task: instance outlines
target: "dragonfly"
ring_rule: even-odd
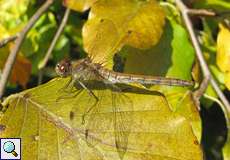
[[[92,137],[98,134],[93,132],[93,130],[96,130],[103,126],[103,118],[98,119],[97,115],[103,112],[103,107],[102,103],[109,105],[111,111],[107,111],[113,116],[109,116],[110,119],[111,126],[113,126],[115,141],[113,146],[117,149],[120,159],[123,159],[128,147],[128,138],[130,131],[132,123],[132,114],[129,112],[124,112],[124,110],[132,110],[133,105],[131,99],[123,93],[122,89],[120,88],[118,84],[122,84],[139,83],[143,85],[161,85],[176,86],[187,87],[192,86],[195,84],[191,81],[173,78],[159,77],[146,75],[142,75],[123,73],[117,72],[107,69],[100,63],[94,63],[90,57],[87,57],[79,60],[72,61],[65,59],[61,61],[57,64],[55,69],[57,74],[61,77],[71,77],[70,81],[66,84],[64,88],[70,88],[69,93],[76,84],[82,88],[78,90],[85,92],[81,94],[77,93],[77,97],[85,99],[86,97],[89,99],[88,102],[94,101],[97,103],[94,103],[87,108],[84,115],[88,115],[89,117],[86,127],[85,136],[86,141],[93,146],[97,143]],[[94,88],[93,90],[88,84],[89,81],[98,81],[102,83],[105,88],[109,88],[111,91],[110,102],[102,102],[104,101],[109,100],[105,98],[106,94],[100,91],[96,96]],[[86,105],[88,105],[86,101]]]
[[[63,60],[57,64],[55,69],[57,74],[62,77],[72,76],[72,78],[73,82],[77,82],[92,95],[94,94],[84,85],[83,81],[94,80],[103,81],[103,82],[112,84],[121,83],[127,84],[132,83],[148,84],[153,85],[159,85],[178,86],[185,87],[194,85],[193,81],[184,80],[175,78],[170,78],[145,75],[130,74],[117,72],[104,68],[102,64],[98,63],[93,63],[91,59],[88,57],[83,59],[72,62],[68,60]]]

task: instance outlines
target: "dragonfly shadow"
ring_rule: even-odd
[[[124,84],[112,84],[108,83],[108,84],[101,81],[97,81],[93,80],[92,81],[88,81],[84,82],[88,89],[93,91],[94,90],[103,90],[108,89],[114,92],[130,93],[141,94],[153,95],[164,96],[161,92],[150,90],[138,87],[132,85]],[[76,83],[75,86],[76,89],[82,89],[82,87],[81,85]]]

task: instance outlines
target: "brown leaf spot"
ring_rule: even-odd
[[[127,30],[129,31],[126,33],[130,34],[134,31],[130,30]]]
[[[70,120],[73,120],[75,115],[74,114],[73,110],[72,112],[71,110],[69,114]]]
[[[196,140],[193,141],[195,145],[199,145],[199,142]]]
[[[88,134],[89,130],[87,128],[85,131],[85,138],[87,139],[88,138]]]
[[[0,125],[0,132],[3,132],[5,130],[6,126],[1,124]]]

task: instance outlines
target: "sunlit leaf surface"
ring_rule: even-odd
[[[229,0],[198,0],[200,1],[196,0],[198,1],[194,1],[195,7],[203,8],[207,8],[210,9],[210,8],[221,11],[225,10],[229,10],[230,9],[230,5]]]
[[[64,5],[69,8],[77,11],[84,11],[90,8],[92,4],[96,2],[98,0],[63,0]]]
[[[225,73],[225,84],[229,90],[230,88],[230,66],[230,44],[228,43],[230,40],[230,30],[226,27],[224,25],[220,24],[220,31],[218,35],[217,44],[217,59],[216,59],[218,67],[219,67],[221,71]]]
[[[194,60],[194,51],[190,42],[189,41],[188,36],[183,27],[171,20],[166,23],[166,25],[164,29],[164,33],[161,38],[160,42],[155,46],[145,50],[139,50],[134,48],[128,47],[123,48],[119,54],[123,58],[124,72],[128,73],[132,73],[150,75],[166,77],[171,77],[184,79],[191,80],[191,71]],[[182,112],[187,114],[186,118],[190,119],[193,126],[194,132],[198,134],[195,135],[200,139],[201,135],[201,127],[199,114],[196,108],[198,108],[194,102],[190,92],[187,88],[179,87],[157,86],[158,85],[149,87],[154,90],[161,91],[166,97],[170,105],[174,111],[185,110]],[[186,104],[180,106],[183,102]],[[188,105],[186,108],[184,105]],[[185,113],[184,111],[187,109],[188,109]]]
[[[132,73],[150,75],[168,77],[173,77],[182,79],[191,80],[191,71],[194,60],[194,49],[189,41],[188,36],[183,27],[171,20],[166,23],[166,24],[164,33],[161,38],[160,42],[155,46],[145,50],[139,50],[134,48],[128,47],[123,48],[119,54],[120,54],[123,59],[124,67],[124,72],[128,73]],[[176,92],[182,91],[186,91],[187,88],[180,87],[176,87],[156,86],[152,88],[159,89]],[[186,59],[186,62],[183,60]]]
[[[181,160],[202,160],[202,152],[197,139],[191,128],[190,121],[181,114],[173,112],[170,110],[167,102],[163,95],[156,91],[149,91],[132,87],[124,86],[119,86],[125,89],[122,94],[114,94],[118,97],[113,97],[110,88],[101,88],[99,84],[95,83],[96,88],[92,89],[96,96],[100,97],[99,101],[90,112],[86,112],[94,105],[95,100],[86,91],[80,92],[75,97],[60,90],[67,83],[69,79],[58,78],[36,88],[25,91],[21,93],[10,96],[4,101],[2,110],[3,114],[0,123],[3,128],[0,133],[0,137],[21,137],[23,150],[22,155],[23,159],[75,159],[85,159],[112,160],[116,159],[131,160],[135,159],[152,160],[172,160],[176,159]],[[187,107],[183,102],[180,107]],[[115,113],[117,120],[113,118]],[[117,112],[112,112],[115,108]],[[119,149],[119,145],[124,147]],[[116,101],[116,104],[111,104]]]
[[[32,3],[31,1],[27,0],[1,0],[0,3],[0,33],[1,31],[1,27],[2,25],[5,29],[6,33],[1,33],[0,35],[0,39],[3,38],[1,37],[7,33],[9,35],[14,35],[20,31],[24,25],[26,19],[24,16],[25,13],[29,4]]]
[[[96,3],[92,6],[89,14],[89,18],[83,28],[83,40],[84,48],[89,55],[93,57],[95,62],[100,62],[106,59],[112,59],[110,57],[119,49],[126,44],[133,47],[138,48],[148,48],[156,44],[159,40],[163,31],[164,21],[164,12],[157,2],[153,0],[147,1],[142,1],[126,0],[122,1],[116,0],[107,1],[105,0],[101,0]]]

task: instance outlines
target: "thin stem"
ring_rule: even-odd
[[[203,9],[191,9],[187,8],[187,13],[190,15],[205,16],[212,17],[217,16],[217,13],[209,10]]]
[[[4,47],[4,46],[10,42],[11,42],[15,40],[17,40],[15,39],[19,36],[18,35],[14,35],[12,36],[11,36],[2,40],[1,42],[0,40],[0,48]]]
[[[19,36],[16,40],[15,45],[10,54],[9,55],[4,67],[2,75],[0,82],[0,97],[1,99],[4,93],[5,88],[9,77],[13,66],[15,62],[17,55],[18,52],[24,39],[28,32],[33,26],[44,12],[49,8],[54,1],[52,0],[47,0],[37,11],[32,17],[29,21],[28,23],[19,34]]]
[[[199,110],[200,110],[200,97],[202,97],[202,96],[205,92],[209,83],[210,77],[204,77],[199,87],[199,90],[198,88],[195,92],[194,90],[193,96],[196,104]]]
[[[65,26],[68,20],[69,14],[70,14],[70,10],[68,7],[66,10],[63,18],[59,28],[58,29],[55,35],[53,40],[52,41],[50,46],[43,60],[42,59],[42,63],[40,63],[39,68],[39,69],[43,69],[46,65],[48,61],[55,46],[61,34],[62,33]]]
[[[230,105],[227,99],[223,93],[222,92],[217,83],[212,76],[207,64],[204,58],[202,53],[201,48],[197,39],[194,31],[192,25],[191,21],[189,17],[188,12],[189,9],[185,6],[181,0],[175,0],[176,3],[179,9],[182,14],[182,18],[183,18],[185,24],[190,36],[192,42],[196,52],[197,57],[200,63],[203,74],[205,78],[209,80],[210,78],[211,84],[216,92],[220,99],[223,103],[226,109],[227,113],[225,112],[225,114],[229,115],[230,111]],[[203,86],[202,90],[205,91],[204,88],[204,87],[207,88],[207,86]],[[202,94],[200,93],[199,93],[200,95]],[[201,97],[196,97],[199,98]],[[222,110],[224,111],[226,110]]]
[[[209,83],[210,78],[204,77],[199,87],[199,89],[194,92],[194,96],[199,98],[202,97],[202,96],[206,90]]]
[[[221,12],[215,11],[204,9],[197,9],[187,8],[187,13],[190,15],[198,16],[213,17],[223,17],[228,16],[230,15],[230,11],[223,11]]]

